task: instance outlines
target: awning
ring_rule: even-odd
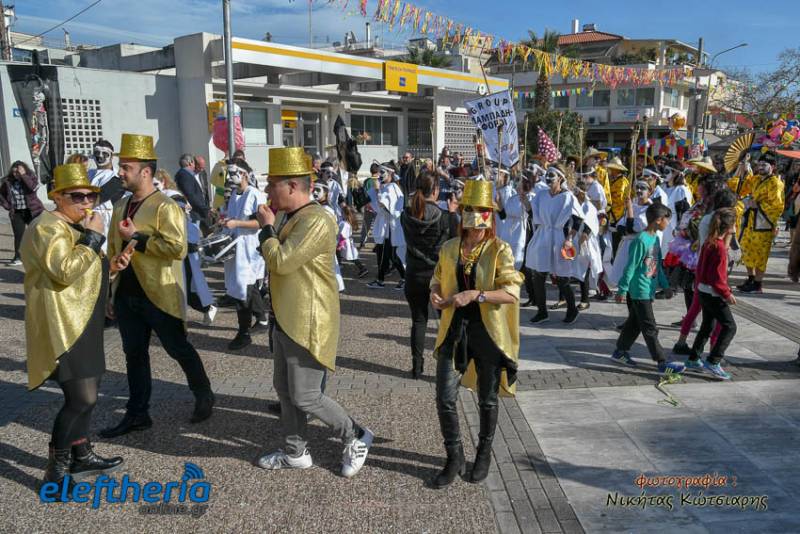
[[[776,150],[776,153],[783,156],[794,159],[800,159],[800,150]]]

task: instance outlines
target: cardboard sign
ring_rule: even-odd
[[[418,65],[391,61],[384,62],[384,74],[386,90],[390,91],[416,94],[418,91]]]
[[[486,157],[491,161],[502,165],[507,168],[519,162],[518,130],[511,92],[507,90],[464,102],[470,116],[477,129],[481,129],[486,147]],[[502,129],[502,136],[499,134]]]

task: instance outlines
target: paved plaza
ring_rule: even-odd
[[[785,278],[787,248],[775,249],[764,294],[742,297],[735,309],[739,330],[729,354],[730,383],[719,383],[704,375],[688,375],[680,383],[656,389],[657,374],[640,339],[631,354],[642,364],[635,369],[616,366],[608,360],[616,338],[614,326],[624,319],[625,305],[595,301],[573,326],[562,325],[563,311],[551,312],[550,323],[528,327],[533,310],[523,308],[518,396],[502,401],[492,469],[486,482],[477,486],[460,480],[445,490],[430,489],[427,482],[445,462],[436,412],[431,360],[427,358],[425,380],[410,380],[409,313],[401,290],[368,290],[349,265],[343,267],[348,290],[342,295],[342,332],[335,374],[329,376],[326,390],[377,436],[364,469],[351,481],[338,476],[342,447],[319,422],[312,422],[309,447],[317,467],[301,472],[266,472],[252,465],[258,456],[281,445],[278,419],[265,410],[265,400],[275,398],[266,334],[255,336],[255,344],[236,354],[225,348],[236,332],[235,310],[222,308],[212,328],[199,325],[200,314],[190,311],[190,339],[200,351],[219,401],[212,419],[197,425],[187,423],[194,402],[179,368],[155,342],[151,350],[154,380],[153,429],[109,441],[96,439],[99,454],[125,456],[124,469],[115,475],[140,482],[181,480],[185,462],[197,464],[212,489],[207,505],[181,510],[153,510],[136,503],[41,504],[36,491],[45,465],[50,428],[62,396],[53,382],[33,393],[26,392],[23,270],[0,265],[0,341],[6,349],[0,354],[0,532],[78,532],[119,530],[125,532],[678,532],[799,532],[800,518],[792,498],[800,489],[800,404],[800,369],[794,363],[800,338],[797,322],[800,289]],[[117,331],[106,330],[107,370],[92,425],[96,431],[121,417],[127,394],[124,357]],[[678,330],[668,325],[681,317],[682,297],[654,305],[664,347],[671,348]],[[467,455],[472,458],[479,424],[475,395],[462,390],[461,405]],[[0,223],[0,259],[11,256],[10,226]],[[215,293],[222,294],[222,271],[212,270],[207,273]],[[726,483],[708,487],[692,485],[707,474]],[[432,320],[427,334],[430,349],[437,331]],[[642,474],[649,480],[672,484],[642,487]],[[374,271],[374,256],[366,254],[365,262]],[[690,476],[689,487],[676,487]]]

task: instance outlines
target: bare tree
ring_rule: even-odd
[[[758,125],[762,125],[776,114],[791,114],[800,115],[800,48],[785,50],[778,55],[779,65],[775,70],[756,73],[746,70],[728,71],[728,76],[733,82],[729,83],[716,99],[722,107],[734,113],[748,118]]]

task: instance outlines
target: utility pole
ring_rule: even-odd
[[[698,98],[700,94],[699,85],[699,74],[695,74],[694,97],[694,101],[695,103],[693,115],[692,140],[691,144],[697,144],[698,140],[699,117],[700,105],[700,99]],[[702,68],[703,62],[703,50],[704,40],[700,36],[698,46],[698,58],[696,68],[698,70]]]
[[[233,78],[232,42],[231,29],[231,13],[230,0],[223,0],[224,36],[225,63],[226,71],[226,100],[227,114],[228,136],[228,157],[232,159],[233,154],[236,150],[235,143],[235,112],[234,101]]]
[[[1,0],[0,1],[0,60],[7,61],[11,61],[12,57],[11,52],[11,45],[10,40],[9,27],[6,23],[6,8]],[[8,6],[9,12],[14,6]]]
[[[313,44],[312,21],[312,6],[313,2],[309,0],[308,5],[308,24],[309,44],[309,48],[313,48]]]

